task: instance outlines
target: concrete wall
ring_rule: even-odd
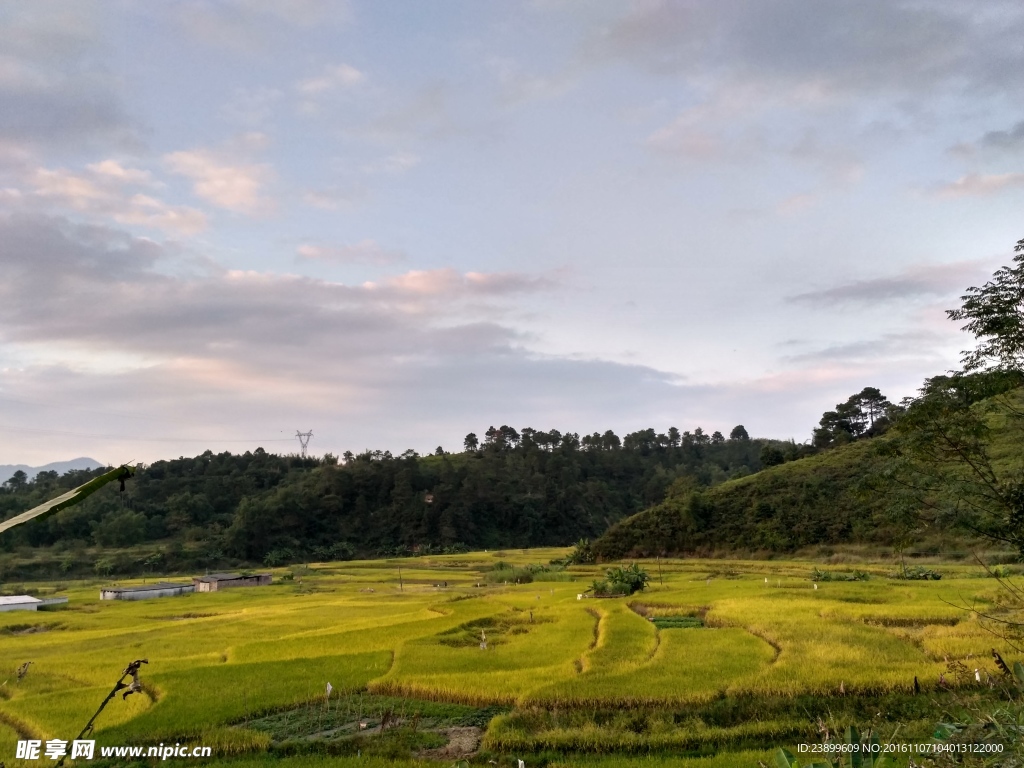
[[[190,585],[180,587],[155,589],[147,590],[135,590],[122,592],[117,590],[102,590],[100,594],[100,600],[138,600],[174,596],[194,592],[194,587]]]
[[[10,611],[21,610],[36,611],[39,603],[21,603],[17,604],[0,604],[0,612],[5,612]]]

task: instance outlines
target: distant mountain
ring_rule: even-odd
[[[0,465],[0,483],[5,482],[13,476],[19,470],[25,472],[29,479],[33,479],[37,473],[44,471],[56,471],[60,476],[71,470],[91,469],[104,466],[105,464],[94,459],[85,457],[80,457],[69,461],[55,462],[37,467],[33,467],[26,465]]]

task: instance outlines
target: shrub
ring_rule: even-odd
[[[893,578],[908,580],[940,580],[942,577],[941,573],[922,566],[913,566],[905,568],[900,572],[893,574]]]
[[[533,582],[534,578],[533,572],[528,568],[516,568],[509,566],[489,571],[485,576],[485,580],[489,583],[499,584],[507,582],[512,583],[525,584]]]
[[[649,580],[649,576],[634,563],[626,567],[619,566],[609,569],[606,573],[606,580],[595,580],[589,590],[596,596],[626,596],[645,589]]]
[[[830,571],[821,570],[814,566],[811,576],[811,580],[815,582],[846,581],[866,581],[870,579],[870,574],[864,571],[856,570],[851,574],[835,574]]]
[[[569,564],[591,564],[596,561],[596,557],[589,539],[583,538],[576,543],[573,551],[566,559]]]

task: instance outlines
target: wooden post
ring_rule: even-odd
[[[659,577],[660,583],[663,587],[664,584],[662,571],[660,563],[660,556],[661,555],[657,556],[657,563],[659,571]]]
[[[404,586],[402,578],[401,568],[400,564],[398,567],[398,571],[400,584],[400,591],[404,591]]]

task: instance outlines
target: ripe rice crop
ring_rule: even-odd
[[[789,712],[722,725],[678,714],[732,697],[775,702],[800,697],[909,692],[915,677],[931,692],[949,661],[997,675],[989,652],[994,645],[1011,661],[1019,657],[987,632],[961,600],[993,607],[993,581],[972,565],[941,566],[943,581],[895,582],[883,576],[892,566],[859,565],[874,574],[870,581],[811,583],[808,562],[661,560],[661,573],[642,594],[623,599],[584,599],[582,585],[603,574],[604,566],[571,567],[554,573],[578,580],[478,586],[499,560],[518,568],[564,556],[564,549],[325,564],[270,586],[136,602],[99,602],[96,582],[69,583],[67,608],[42,614],[0,613],[0,712],[0,761],[10,757],[17,730],[44,738],[73,738],[132,658],[149,658],[141,673],[147,693],[113,700],[96,723],[101,744],[181,738],[216,746],[221,754],[251,755],[235,765],[320,766],[313,755],[272,759],[270,736],[245,727],[261,715],[324,702],[329,681],[336,692],[365,691],[483,707],[501,704],[513,710],[490,723],[484,747],[502,753],[607,755],[603,760],[553,757],[553,764],[605,766],[645,764],[639,755],[662,750],[723,749],[792,742],[807,723]],[[603,725],[595,715],[570,721],[526,717],[532,711],[619,712],[623,722]],[[696,758],[672,764],[705,768],[765,759],[759,751],[734,763]],[[652,708],[666,716],[644,715],[645,727],[630,729],[629,719]],[[704,627],[671,626],[680,617],[703,617]],[[24,680],[14,680],[14,668],[28,659],[34,662]],[[348,758],[333,756],[331,765],[348,765]],[[376,764],[365,756],[360,768]]]

